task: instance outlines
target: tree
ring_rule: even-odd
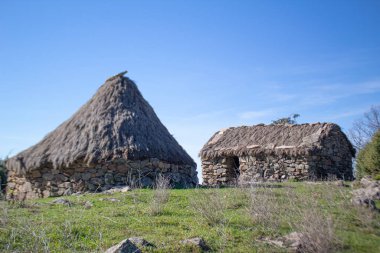
[[[301,116],[298,114],[293,114],[287,117],[281,118],[280,118],[276,120],[274,120],[272,121],[272,125],[290,124],[297,124],[296,119]]]
[[[370,175],[376,178],[380,178],[380,130],[374,134],[374,135],[370,142],[365,145],[359,152],[357,158],[356,165],[356,169],[357,177],[360,178],[366,175]]]
[[[362,118],[358,120],[353,123],[353,127],[349,131],[349,136],[354,146],[358,150],[363,149],[365,146],[377,131],[380,130],[380,105],[376,106],[372,106],[370,110],[364,114]]]

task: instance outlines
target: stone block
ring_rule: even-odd
[[[114,183],[114,177],[112,173],[106,173],[104,176],[104,183],[108,185],[113,185]]]
[[[46,173],[42,175],[43,179],[47,181],[49,181],[53,180],[54,176],[50,173]]]
[[[81,173],[81,178],[86,181],[88,181],[92,176],[92,174],[90,173],[83,173],[82,175]]]
[[[38,178],[42,176],[39,170],[33,170],[31,173],[31,177],[36,178]]]
[[[25,193],[27,192],[31,192],[32,190],[32,184],[30,182],[26,182],[20,187],[20,191]]]

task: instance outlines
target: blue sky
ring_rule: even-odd
[[[0,105],[1,110],[0,139],[0,156],[13,155],[35,143],[69,117],[94,94],[98,87],[110,76],[127,69],[131,79],[135,80],[144,96],[154,108],[160,119],[181,144],[199,164],[198,153],[202,146],[215,131],[226,127],[270,122],[274,119],[294,113],[300,113],[299,122],[336,122],[346,131],[370,106],[380,104],[380,1],[258,1],[186,0],[168,1],[68,1],[14,1],[1,0],[0,5]]]

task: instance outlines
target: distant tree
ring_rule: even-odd
[[[380,105],[372,106],[370,110],[364,114],[362,118],[354,122],[352,127],[349,131],[349,136],[355,148],[359,150],[365,147],[366,144],[370,141],[373,136],[380,128]]]
[[[366,175],[374,176],[376,179],[380,179],[380,129],[374,135],[370,142],[365,145],[359,152],[356,161],[356,177],[360,178]]]
[[[297,123],[296,119],[301,116],[298,114],[293,114],[287,117],[281,118],[280,118],[276,120],[274,120],[272,121],[272,125],[290,124],[297,124]]]

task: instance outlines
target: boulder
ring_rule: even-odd
[[[105,253],[141,253],[141,250],[132,242],[128,239],[125,239],[118,244],[106,250]]]
[[[85,209],[89,209],[93,207],[93,206],[92,202],[88,201],[87,200],[84,204]]]
[[[366,188],[371,188],[380,187],[380,182],[378,181],[373,180],[369,177],[363,177],[360,181],[360,183],[361,187]]]
[[[144,177],[140,180],[140,182],[142,187],[149,187],[153,186],[154,182],[153,181],[150,177],[146,176]]]
[[[134,245],[141,247],[155,247],[154,244],[151,243],[145,240],[144,238],[140,237],[132,237],[127,240],[131,241]]]
[[[289,234],[282,237],[274,238],[274,239],[266,237],[258,239],[261,243],[262,242],[276,246],[281,248],[285,248],[289,249],[290,252],[303,252],[302,249],[302,242],[304,235],[301,233],[297,232],[293,232]]]
[[[352,201],[353,204],[358,205],[364,206],[374,210],[377,209],[374,200],[380,200],[380,183],[377,181],[372,180],[367,177],[365,177],[361,179],[360,184],[363,188],[356,189],[351,193],[353,194]]]
[[[101,198],[98,200],[103,201],[116,202],[120,202],[121,200],[114,198]]]
[[[302,246],[302,242],[304,235],[301,233],[297,232],[293,232],[281,238],[284,244],[284,246],[294,251],[298,252],[301,250]]]
[[[120,192],[123,193],[130,191],[130,187],[128,186],[116,186],[112,188],[102,192],[102,193],[111,194]]]
[[[187,239],[180,241],[180,243],[188,245],[192,245],[197,247],[201,249],[203,251],[207,251],[211,249],[208,247],[203,239],[198,237],[193,238]]]
[[[69,200],[61,198],[57,198],[59,199],[55,199],[55,200],[51,202],[54,204],[64,205],[68,206],[72,206],[72,202],[69,201]]]
[[[374,200],[374,196],[376,196],[380,193],[380,189],[378,188],[370,188],[364,189],[366,188],[362,188],[353,191],[352,203],[355,205],[364,206],[374,210],[376,209],[376,206]]]

